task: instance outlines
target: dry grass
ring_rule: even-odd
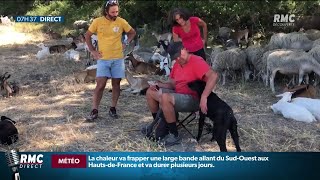
[[[111,93],[107,91],[110,87],[109,82],[100,107],[99,119],[94,123],[84,123],[84,117],[91,111],[91,99],[95,84],[75,84],[73,77],[74,72],[84,68],[85,62],[74,62],[65,60],[61,55],[53,55],[47,59],[40,61],[36,60],[35,55],[38,50],[36,44],[43,40],[41,34],[25,34],[18,39],[10,40],[13,35],[19,33],[11,30],[5,32],[1,26],[0,39],[0,73],[8,71],[12,76],[11,81],[16,80],[21,86],[21,93],[16,97],[0,99],[0,115],[5,115],[17,121],[17,125],[20,135],[20,139],[17,145],[21,151],[220,151],[216,142],[210,142],[211,134],[204,136],[198,144],[182,129],[183,144],[166,149],[143,138],[138,129],[143,125],[151,121],[151,116],[148,110],[145,97],[131,94],[127,92],[122,92],[118,106],[118,110],[121,117],[115,121],[107,116],[107,108],[110,104]],[[216,90],[217,94],[233,108],[238,122],[241,148],[245,151],[320,151],[320,122],[308,124],[285,119],[278,115],[274,115],[269,107],[276,100],[268,88],[256,82],[251,83],[237,83],[223,87],[219,85]],[[228,136],[228,148],[231,152],[235,150],[232,140]],[[129,85],[123,79],[121,88],[126,89]],[[0,145],[0,149],[7,148]],[[195,131],[197,125],[193,125]]]

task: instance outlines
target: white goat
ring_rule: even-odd
[[[165,62],[163,61],[167,58],[166,57],[161,55],[160,53],[156,52],[155,52],[150,59],[153,63],[155,63],[160,62],[158,63],[163,62]]]
[[[12,25],[13,24],[10,19],[9,17],[8,19],[8,16],[3,17],[3,16],[0,17],[1,19],[1,23],[4,25]]]
[[[267,46],[268,50],[279,49],[303,49],[304,51],[308,51],[312,48],[313,42],[314,41],[309,40],[307,36],[304,34],[297,32],[292,32],[292,33],[285,34],[287,33],[277,33],[273,35],[272,36]]]
[[[259,80],[260,78],[259,77],[263,78],[263,72],[265,71],[266,67],[266,62],[264,67],[262,64],[263,63],[262,60],[264,59],[262,59],[266,49],[259,45],[252,45],[254,46],[249,46],[245,51],[247,55],[247,62],[249,66],[250,70],[253,70],[254,80],[257,79]]]
[[[320,121],[320,99],[315,99],[299,97],[297,98],[292,99],[292,103],[300,106],[304,107],[312,113],[312,115],[314,115],[317,120]]]
[[[78,51],[85,50],[86,48],[86,43],[78,42],[80,43],[76,43],[76,47],[77,46],[75,50]]]
[[[210,56],[210,63],[211,67],[214,61],[216,56],[220,53],[224,51],[223,49],[219,47],[214,47],[216,48],[213,48],[211,53]]]
[[[301,106],[291,103],[287,102],[292,98],[287,95],[288,92],[281,94],[275,96],[278,97],[283,97],[279,101],[271,106],[271,108],[275,114],[281,114],[286,118],[309,123],[314,121],[316,120],[314,116],[305,108]]]
[[[311,112],[314,117],[319,121],[320,121],[320,99],[316,99],[301,97],[293,98],[292,100],[292,94],[295,92],[286,92],[280,95],[283,96],[283,99],[286,100],[291,103],[305,108],[310,112]]]
[[[172,37],[172,33],[168,32],[170,33],[158,34],[156,32],[152,32],[152,35],[156,37],[158,43],[160,40],[171,42]]]
[[[303,34],[305,34],[308,38],[309,39],[314,41],[315,40],[319,39],[320,37],[320,31],[316,29],[310,29],[305,31],[302,27],[299,32],[301,32],[302,29]]]
[[[171,63],[170,56],[168,53],[167,57],[163,56],[160,54],[156,52],[155,52],[151,58],[151,60],[155,62],[155,61],[159,60],[157,61],[160,61],[160,67],[161,71],[163,69],[165,69],[166,75],[167,76],[169,76],[170,72],[170,68],[168,67],[171,67]]]
[[[225,51],[218,53],[212,63],[212,68],[222,74],[223,79],[222,80],[222,85],[225,85],[226,78],[227,72],[238,70],[241,70],[243,77],[246,80],[248,80],[245,74],[248,74],[245,72],[249,70],[248,69],[246,65],[246,59],[247,57],[245,52],[238,48],[233,48],[235,49],[229,49]]]
[[[77,51],[73,49],[70,49],[64,53],[66,59],[67,58],[69,60],[79,61],[80,59],[80,53]]]
[[[36,45],[42,49],[38,51],[36,55],[36,56],[38,60],[43,59],[49,56],[50,54],[49,47],[46,47],[43,43],[39,43],[41,44]]]
[[[80,29],[85,28],[83,29],[87,30],[89,26],[89,22],[88,22],[84,20],[78,20],[73,23],[73,27],[76,29]]]
[[[299,86],[303,80],[303,76],[308,73],[314,72],[320,76],[320,63],[319,63],[309,54],[300,50],[277,50],[271,53],[270,53],[268,57],[267,58],[267,77],[270,77],[270,86],[271,88],[273,93],[275,93],[274,83],[274,79],[277,72],[279,72],[283,74],[299,74]],[[267,78],[266,85],[268,85],[268,80]]]

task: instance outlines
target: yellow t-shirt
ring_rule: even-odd
[[[98,46],[99,50],[102,54],[102,59],[105,60],[119,59],[124,57],[123,52],[122,44],[121,40],[123,31],[124,32],[128,32],[132,28],[125,19],[118,17],[117,17],[115,21],[109,20],[107,18],[103,17],[99,17],[99,18],[94,19],[88,30],[92,33],[93,33],[97,34],[98,40]]]

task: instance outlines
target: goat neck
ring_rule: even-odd
[[[129,54],[127,58],[128,59],[131,61],[132,65],[134,68],[138,66],[138,64],[142,63],[141,62],[135,59],[132,54]]]
[[[277,102],[290,102],[291,100],[292,94],[295,92],[287,92],[283,93],[275,96],[278,97],[283,97]]]

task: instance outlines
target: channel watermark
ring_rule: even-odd
[[[296,24],[294,23],[296,19],[295,20],[296,16],[293,14],[275,14],[273,20],[273,26],[283,26],[281,27],[286,26],[284,27],[289,26],[293,26]]]

